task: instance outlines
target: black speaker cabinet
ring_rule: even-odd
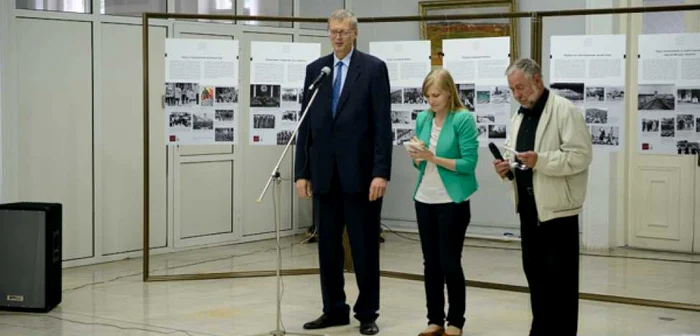
[[[62,301],[62,205],[50,203],[35,203],[23,202],[21,203],[0,204],[0,310],[47,312],[51,310]]]

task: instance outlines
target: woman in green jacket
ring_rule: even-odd
[[[461,335],[465,322],[466,295],[465,290],[465,279],[461,263],[464,237],[471,217],[469,199],[478,187],[475,174],[478,157],[478,133],[474,117],[471,113],[467,112],[459,98],[454,81],[447,70],[437,69],[430,72],[424,80],[422,91],[431,108],[420,113],[416,120],[416,135],[407,148],[419,173],[414,196],[416,213],[424,261],[425,288],[428,314],[428,328],[419,334],[420,336],[441,335]],[[447,285],[449,309],[446,317],[444,310],[444,290]]]

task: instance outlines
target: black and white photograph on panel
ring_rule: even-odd
[[[234,140],[234,128],[227,127],[225,128],[215,128],[215,142],[233,142]]]
[[[176,131],[180,131],[187,130],[191,129],[192,125],[192,114],[185,112],[172,112],[169,116],[169,126],[171,130]]]
[[[693,155],[700,154],[700,143],[696,142],[691,142],[687,140],[681,140],[677,141],[677,154],[682,155]]]
[[[460,99],[468,111],[473,112],[475,111],[474,99],[475,97],[475,84],[457,84],[457,91]]]
[[[253,114],[253,128],[256,129],[274,129],[275,127],[275,115],[271,114]]]
[[[201,102],[201,106],[213,106],[214,102],[214,98],[215,88],[212,86],[203,86],[201,90],[200,98]]]
[[[282,130],[277,133],[277,145],[285,145],[288,143],[292,136],[292,131],[286,130]]]
[[[418,115],[423,111],[419,109],[413,109],[411,113],[411,120],[415,121],[416,120]]]
[[[491,92],[489,91],[478,91],[476,92],[477,98],[477,104],[490,104],[491,98]]]
[[[287,110],[283,112],[282,111],[282,115],[281,120],[284,122],[296,122],[297,120],[297,115],[298,115],[297,111],[293,110]]]
[[[510,102],[510,91],[508,87],[504,86],[495,86],[493,90],[490,95],[491,97],[491,104],[509,104]]]
[[[213,113],[210,111],[199,111],[193,113],[193,130],[213,130],[214,126]]]
[[[174,93],[175,101],[173,106],[197,106],[199,103],[199,83],[174,83]]]
[[[298,89],[292,88],[285,88],[283,89],[282,90],[282,101],[285,102],[289,102],[294,103],[298,102]]]
[[[567,99],[576,104],[581,104],[584,99],[584,83],[553,83],[550,87],[551,91],[558,95]]]
[[[218,104],[231,104],[238,103],[238,95],[239,93],[237,87],[216,87],[215,94],[215,102]]]
[[[478,137],[487,137],[488,135],[488,129],[487,125],[479,125],[477,126],[478,130]]]
[[[595,145],[604,145],[615,146],[619,145],[619,126],[613,126],[591,125],[591,133],[592,143]]]
[[[477,119],[476,122],[479,123],[494,123],[495,121],[495,115],[491,114],[487,114],[489,115],[477,115],[476,118]]]
[[[403,103],[406,104],[426,104],[427,102],[424,96],[423,97],[422,89],[420,88],[404,88],[403,91]]]
[[[280,107],[280,95],[281,85],[255,84],[251,84],[250,89],[250,107],[269,108]]]
[[[234,121],[234,110],[232,109],[218,110],[219,109],[215,110],[215,120],[218,122],[230,122]]]
[[[488,125],[488,138],[491,139],[505,139],[506,137],[506,125]]]
[[[175,83],[166,83],[165,86],[165,105],[169,107],[173,106],[177,106],[175,95]],[[179,102],[179,97],[178,100]]]
[[[586,101],[587,103],[604,102],[605,98],[604,91],[604,87],[593,86],[591,87],[586,87]]]
[[[585,120],[587,124],[608,124],[608,113],[607,109],[599,108],[585,108]]]
[[[695,129],[695,124],[694,115],[692,114],[679,114],[677,115],[676,116],[676,130],[680,132],[693,132]]]
[[[661,118],[661,137],[675,137],[675,122],[674,118]]]
[[[638,110],[675,110],[675,100],[674,96],[675,90],[674,85],[638,85]],[[662,132],[663,130],[663,122],[662,124]]]
[[[401,104],[403,103],[403,99],[402,92],[403,92],[402,88],[392,88],[390,94],[391,105],[392,104]]]
[[[643,118],[642,117],[641,124],[641,132],[644,133],[658,133],[659,131],[659,119]]]
[[[405,142],[410,140],[415,134],[415,132],[413,129],[409,128],[410,129],[396,129],[396,138],[397,144],[401,145]]]
[[[624,100],[625,92],[624,87],[605,87],[605,93],[606,101],[609,102],[623,102]]]
[[[410,111],[392,110],[391,112],[391,116],[392,124],[395,125],[411,125],[411,116],[412,112]]]
[[[677,90],[677,100],[679,107],[686,106],[700,106],[700,88],[685,88]]]

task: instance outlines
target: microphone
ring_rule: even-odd
[[[331,73],[331,71],[330,67],[326,66],[321,69],[321,73],[320,73],[309,87],[310,91],[314,90],[317,86],[325,77]]]
[[[495,159],[500,160],[504,160],[499,149],[498,148],[493,142],[490,142],[488,146],[491,152]],[[513,180],[514,178],[513,172],[509,170],[506,175],[506,176],[509,180]]]

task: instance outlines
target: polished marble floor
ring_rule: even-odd
[[[257,335],[268,335],[276,326],[276,278],[262,278],[157,282],[142,283],[141,259],[131,259],[111,263],[63,269],[63,303],[48,314],[32,314],[0,312],[0,335]],[[617,249],[607,253],[584,253],[581,258],[581,292],[700,304],[700,256]],[[700,312],[637,306],[580,300],[579,335],[660,336],[700,335]],[[207,248],[154,256],[151,261],[151,275],[261,270],[272,270],[276,264],[275,241],[262,242]],[[468,287],[466,335],[527,335],[530,317],[527,294]],[[383,278],[381,284],[380,335],[415,335],[425,326],[425,312],[422,282]],[[525,284],[520,263],[519,244],[472,240],[466,240],[463,261],[467,279],[521,285]],[[321,313],[318,275],[283,277],[282,322],[290,334],[300,330],[302,324]],[[420,248],[413,234],[386,234],[387,242],[382,245],[382,269],[421,274]],[[316,244],[300,244],[303,236],[284,238],[282,244],[283,268],[317,267]],[[323,330],[328,335],[359,335],[357,321],[351,325]],[[346,274],[346,289],[351,304],[357,294],[353,274]]]

